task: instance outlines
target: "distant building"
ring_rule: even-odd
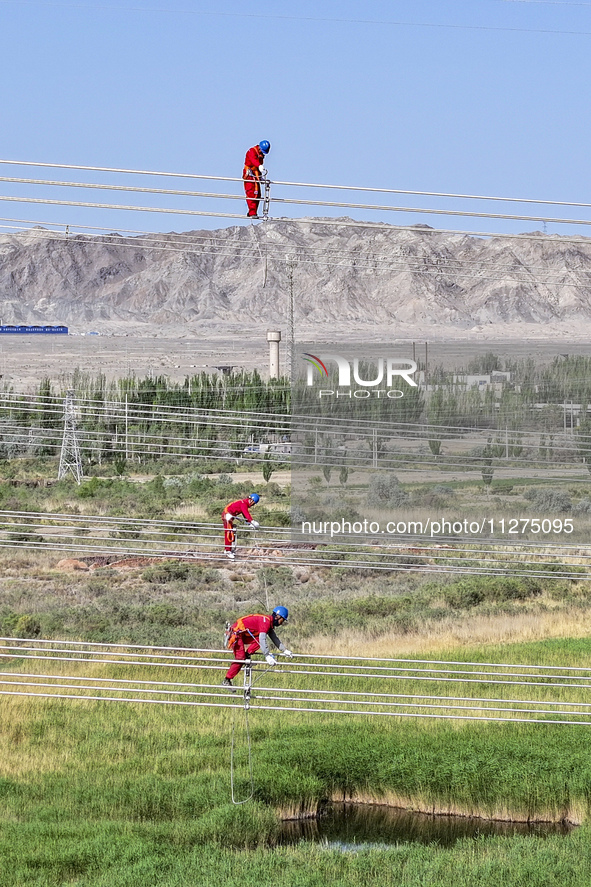
[[[453,378],[453,384],[458,387],[468,390],[476,388],[480,391],[486,390],[490,388],[496,391],[500,391],[507,384],[511,382],[511,372],[501,371],[495,371],[489,374],[475,374],[455,375]]]
[[[68,334],[68,327],[61,325],[6,325],[2,324],[0,327],[0,334]]]

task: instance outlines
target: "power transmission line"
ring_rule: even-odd
[[[562,206],[571,206],[590,209],[591,203],[546,199],[445,192],[371,187],[367,186],[273,180],[271,185],[332,190],[359,191],[371,193],[397,194],[412,196],[428,196],[444,198],[462,199]],[[243,177],[229,177],[165,171],[139,170],[124,168],[64,164],[0,159],[1,165],[28,166],[42,168],[52,168],[82,171],[109,172],[136,175],[208,180],[212,181],[243,182]],[[72,184],[66,181],[64,185]]]
[[[589,557],[576,543],[522,540],[489,542],[442,535],[435,537],[415,534],[407,539],[402,536],[370,537],[369,541],[331,539],[329,543],[320,539],[313,544],[291,542],[288,528],[267,527],[261,533],[261,541],[252,540],[256,548],[244,559],[251,564],[277,564],[276,548],[282,549],[281,562],[284,566],[326,567],[337,566],[349,569],[392,572],[413,569],[423,573],[440,572],[443,564],[447,573],[492,576],[522,576],[532,578],[569,578],[584,580],[591,578],[591,573],[580,571],[589,566]],[[0,546],[40,551],[64,551],[96,556],[176,558],[226,562],[218,542],[220,531],[218,525],[188,521],[161,521],[138,518],[111,518],[89,515],[77,516],[48,513],[0,512]],[[409,549],[415,552],[414,560],[409,561]]]
[[[404,28],[439,29],[456,31],[497,32],[569,36],[591,36],[591,31],[532,28],[494,25],[470,25],[435,22],[423,22],[385,19],[347,18],[244,12],[231,12],[178,9],[155,7],[143,7],[111,6],[99,4],[83,5],[69,3],[46,2],[44,6],[73,9],[94,9],[115,12],[140,12],[163,13],[179,15],[195,15],[207,18],[215,17],[225,19],[237,18],[258,21],[302,22],[320,24],[331,24]],[[37,5],[36,0],[0,0],[3,4],[22,5]]]
[[[270,669],[264,664],[253,663],[249,685],[244,687],[244,705],[262,710],[410,717],[423,717],[578,725],[591,725],[591,700],[584,699],[591,687],[589,669],[578,666],[554,666],[411,659],[391,659],[297,654],[289,664]],[[96,701],[235,707],[240,697],[230,697],[218,685],[207,682],[208,673],[224,671],[233,659],[217,650],[161,647],[23,638],[0,638],[0,658],[19,661],[16,667],[0,672],[0,695]],[[126,665],[130,677],[97,676],[96,668]],[[42,664],[56,663],[57,672],[25,670]],[[169,671],[186,671],[188,680],[169,680]],[[153,679],[130,676],[133,672],[149,667]],[[464,694],[450,695],[446,685],[461,684]],[[427,682],[432,685],[431,693],[421,687]],[[93,670],[92,677],[84,673],[90,665]],[[302,677],[312,678],[301,686]],[[530,693],[523,699],[523,687]],[[249,692],[256,685],[255,697]]]
[[[379,212],[412,213],[419,215],[441,215],[454,217],[477,218],[508,221],[525,221],[567,225],[591,226],[591,220],[494,213],[430,208],[381,205],[305,200],[271,197],[270,202],[274,204],[366,210],[373,210]],[[98,203],[79,201],[0,195],[0,200],[6,202],[34,204],[82,208],[103,209],[224,218],[235,218],[244,219],[244,213],[227,213],[166,207],[153,207],[137,205]],[[233,199],[243,201],[243,196],[203,193],[198,196],[204,197]],[[274,216],[269,216],[264,222],[281,221],[304,221]],[[145,190],[135,188],[117,189],[109,186],[108,190]],[[355,227],[367,227],[365,223],[354,222]],[[334,224],[342,227],[342,222],[337,219]],[[327,219],[315,221],[327,225]],[[378,227],[380,223],[370,223],[373,227]],[[186,191],[185,196],[194,196]],[[92,185],[97,188],[106,186]],[[305,219],[309,223],[313,220]],[[78,185],[74,187],[85,187]],[[146,193],[157,193],[150,191]]]

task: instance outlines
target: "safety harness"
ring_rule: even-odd
[[[239,618],[233,625],[226,623],[226,627],[224,635],[224,644],[227,649],[232,649],[242,633],[248,634],[253,640],[257,640],[254,634],[244,624],[243,618]],[[254,615],[264,618],[264,614],[251,614]]]

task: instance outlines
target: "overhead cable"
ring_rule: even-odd
[[[276,204],[360,210],[369,210],[381,212],[412,213],[422,215],[438,215],[513,221],[523,221],[556,224],[591,225],[591,220],[513,214],[491,213],[483,211],[469,211],[457,209],[441,209],[430,207],[413,207],[312,200],[286,198],[271,196],[271,204]],[[188,192],[173,190],[155,189],[132,186],[50,181],[0,177],[0,181],[68,187],[169,195],[218,199],[244,200],[244,196],[202,192]],[[197,215],[213,215],[223,218],[244,218],[244,214],[212,213],[194,210],[133,206],[117,204],[102,204],[43,198],[32,198],[13,196],[1,196],[3,201],[22,203],[38,203],[50,205],[112,209]]]
[[[556,717],[542,719],[493,716],[477,716],[466,714],[457,715],[395,711],[397,712],[347,709],[325,709],[317,707],[291,706],[271,706],[252,703],[249,708],[264,711],[278,711],[301,712],[323,714],[353,714],[369,716],[385,716],[407,718],[421,718],[450,720],[458,720],[533,723],[549,725],[591,726],[591,721],[560,719]],[[243,708],[243,703],[225,702],[217,703],[167,699],[125,698],[117,697],[33,692],[0,690],[0,696],[37,697],[63,700],[70,699],[86,701],[140,703],[168,705],[225,708]]]
[[[199,671],[224,670],[232,659],[216,650],[163,648],[134,645],[129,659],[121,659],[128,647],[122,644],[104,644],[44,639],[2,638],[0,643],[13,663],[51,661],[63,663],[57,673],[7,670],[0,673],[0,696],[26,696],[99,702],[148,702],[164,704],[228,707],[244,705],[249,709],[355,715],[412,717],[433,716],[456,719],[500,720],[506,722],[589,724],[591,702],[581,699],[547,698],[550,690],[562,694],[566,690],[586,691],[591,688],[589,669],[578,666],[556,666],[489,663],[496,671],[482,671],[487,663],[434,660],[397,660],[362,657],[338,657],[295,655],[296,662],[270,671],[263,663],[253,696],[245,685],[243,703],[240,695],[231,698],[219,685],[201,681]],[[132,677],[129,669],[145,668],[184,669],[197,678],[190,681],[149,680]],[[502,687],[509,695],[451,695],[435,691],[435,685],[451,682],[468,685],[476,683],[483,688]],[[110,667],[123,664],[127,665],[129,677],[116,678],[79,673],[85,667]],[[434,684],[433,692],[416,692],[412,684],[430,681]],[[261,686],[260,678],[272,674],[278,678],[278,684]],[[299,674],[315,678],[306,687],[297,684]],[[68,662],[79,670],[77,674],[67,673],[62,668]],[[533,694],[524,699],[518,688],[529,687]],[[394,679],[397,692],[385,692],[388,685]],[[586,672],[578,679],[587,683],[576,683],[576,672]],[[537,687],[541,697],[532,698]]]
[[[181,215],[244,219],[244,213],[225,213],[183,209],[179,209],[139,206],[116,204],[105,204],[85,202],[67,201],[43,198],[12,197],[0,195],[0,201],[23,203],[28,203],[75,207],[83,207],[97,209],[107,209]]]
[[[552,665],[544,663],[533,663],[463,659],[453,659],[377,656],[362,656],[346,654],[296,653],[286,667],[303,666],[329,670],[335,676],[346,676],[358,669],[358,676],[363,676],[371,669],[373,678],[390,672],[415,671],[475,675],[481,672],[468,671],[460,672],[458,668],[469,669],[495,668],[507,670],[502,677],[545,677],[572,680],[571,672],[583,673],[580,679],[591,682],[591,666],[579,666],[570,664]],[[45,650],[49,644],[56,648],[63,647],[66,654],[69,648],[91,648],[83,652],[94,655],[121,655],[120,650],[133,650],[133,656],[149,655],[153,658],[163,655],[162,664],[166,665],[167,661],[181,659],[187,662],[199,662],[206,665],[218,665],[232,661],[239,662],[244,660],[232,660],[227,650],[218,648],[191,647],[100,641],[27,637],[0,636],[0,650],[3,644],[15,651],[23,650],[22,644],[35,645],[31,649]],[[555,672],[556,674],[541,674],[537,672]],[[453,667],[451,671],[440,666]]]
[[[294,225],[319,225],[340,228],[351,228],[383,230],[389,232],[409,232],[426,237],[438,235],[450,235],[473,238],[506,239],[547,244],[548,246],[568,244],[576,244],[589,246],[589,237],[569,235],[552,235],[540,233],[514,233],[456,229],[433,228],[429,226],[421,227],[414,225],[395,225],[388,223],[353,221],[335,217],[321,219],[308,217],[297,218],[281,217],[270,217],[262,223],[282,223]],[[94,226],[71,226],[63,223],[48,222],[52,225],[71,228],[70,233],[60,232],[47,232],[46,239],[52,238],[75,242],[75,229],[110,230],[98,229]],[[240,214],[208,213],[195,211],[195,215],[208,215],[215,218],[238,218],[246,222],[246,217]],[[291,246],[287,243],[283,245],[272,244],[270,248],[278,250],[277,258],[285,264],[285,252]],[[112,236],[121,237],[120,245],[128,247],[135,246],[132,242],[123,238],[115,232]],[[35,231],[36,236],[42,238],[44,233]],[[112,208],[126,208],[116,203]],[[103,206],[96,204],[80,204],[86,206]],[[341,247],[345,256],[350,254],[345,252],[346,247]],[[16,198],[9,198],[14,202],[21,202]],[[40,200],[36,202],[42,203],[51,201]],[[236,247],[240,249],[241,244],[235,243]],[[143,207],[136,207],[140,212]],[[326,246],[320,250],[328,250]],[[154,212],[160,211],[155,208]]]
[[[333,539],[330,543],[319,540],[312,546],[304,540],[300,543],[289,544],[283,548],[281,563],[286,566],[326,567],[337,566],[352,570],[387,571],[392,572],[413,569],[424,573],[441,572],[443,564],[447,573],[506,577],[522,576],[532,578],[570,578],[584,581],[591,578],[590,571],[581,572],[581,561],[585,564],[586,556],[573,545],[572,553],[561,544],[550,542],[541,543],[521,542],[501,543],[497,542],[472,544],[470,539],[438,536],[436,545],[431,537],[415,536],[407,540],[402,536],[394,546],[386,544],[377,549],[374,542],[342,542]],[[18,522],[6,524],[3,531],[19,538],[0,535],[0,546],[42,551],[66,551],[71,553],[125,557],[151,557],[163,560],[177,557],[227,563],[223,553],[219,548],[199,542],[198,532],[188,541],[176,538],[154,539],[137,534],[131,539],[125,537],[114,543],[103,536],[91,536],[92,527],[87,528],[82,539],[76,534],[53,534],[48,527],[34,521],[20,525],[21,533],[13,533],[20,528]],[[277,563],[276,550],[280,541],[267,539],[246,557],[249,563]],[[576,561],[572,567],[565,562],[572,558]],[[558,553],[561,559],[560,564],[555,560]]]
[[[501,196],[405,189],[397,189],[366,186],[272,180],[271,185],[292,187],[313,188],[328,190],[337,190],[395,194],[414,196],[425,196],[445,198],[491,201],[591,208],[591,203],[576,201],[561,201],[546,199]],[[0,159],[0,164],[9,165],[116,173],[216,181],[243,182],[243,177],[230,177],[148,170],[80,165],[75,165]]]

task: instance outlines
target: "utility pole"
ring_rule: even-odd
[[[294,293],[294,271],[296,260],[296,256],[289,253],[286,257],[289,286],[288,332],[287,337],[286,374],[291,380],[293,377],[292,364],[294,359],[295,351]]]
[[[83,476],[79,445],[77,436],[75,402],[73,389],[69,389],[64,400],[64,429],[58,474],[58,479],[63,479],[70,471],[79,485]]]

